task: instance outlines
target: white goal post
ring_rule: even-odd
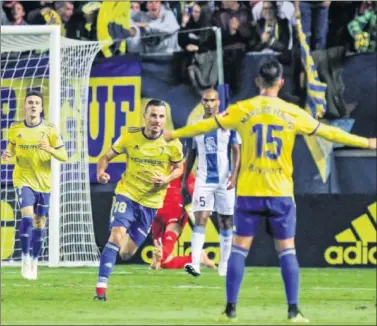
[[[90,266],[98,264],[99,256],[95,241],[90,198],[89,167],[87,139],[88,94],[90,71],[94,59],[100,48],[99,42],[74,41],[60,36],[60,26],[56,25],[45,26],[33,25],[25,26],[1,26],[1,150],[5,149],[7,141],[7,131],[13,120],[21,120],[23,102],[26,92],[31,89],[38,89],[44,94],[45,110],[48,110],[48,121],[54,123],[63,136],[69,158],[67,163],[62,164],[52,158],[52,188],[45,249],[40,260],[51,267],[68,266]],[[2,215],[1,234],[1,252],[2,266],[20,261],[20,248],[18,248],[17,225],[21,217],[11,180],[12,164],[1,163],[1,211]],[[11,208],[14,213],[14,222],[9,216]]]

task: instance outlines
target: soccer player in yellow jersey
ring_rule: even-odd
[[[256,82],[260,90],[260,95],[231,105],[224,115],[219,114],[213,118],[203,120],[197,123],[165,134],[167,140],[183,137],[192,137],[219,128],[236,130],[242,138],[241,167],[238,179],[234,221],[235,228],[231,255],[228,262],[226,285],[227,303],[223,317],[227,319],[235,319],[240,286],[243,278],[245,261],[262,218],[266,218],[270,227],[280,261],[281,271],[284,283],[288,306],[288,319],[294,322],[309,322],[298,309],[299,281],[299,268],[295,248],[296,210],[294,199],[292,173],[292,153],[296,134],[316,135],[330,141],[356,147],[376,149],[376,139],[369,139],[350,134],[339,129],[320,123],[305,111],[278,98],[278,93],[283,85],[282,67],[277,60],[269,60],[260,67]]]
[[[163,128],[166,121],[166,106],[164,102],[159,100],[150,100],[147,105],[144,114],[145,128],[135,128],[129,127],[116,141],[106,154],[100,158],[97,168],[97,178],[99,182],[105,184],[110,180],[110,176],[105,172],[109,162],[119,155],[123,154],[127,155],[127,168],[115,190],[116,198],[111,214],[111,235],[101,254],[98,280],[95,299],[106,300],[106,291],[109,277],[115,265],[118,252],[123,260],[130,259],[147,237],[158,209],[162,207],[168,184],[173,180],[180,177],[183,172],[183,156],[182,145],[179,140],[167,143],[163,136]]]
[[[16,161],[13,173],[13,182],[21,210],[22,218],[19,228],[19,234],[22,252],[22,263],[21,274],[24,278],[33,280],[37,279],[37,263],[42,251],[44,236],[44,229],[49,209],[49,205],[51,186],[51,157],[63,162],[67,160],[67,156],[62,139],[58,134],[54,125],[42,119],[43,105],[43,97],[39,92],[33,91],[26,95],[24,103],[24,110],[25,120],[12,123],[9,132],[9,142],[6,150],[2,154],[2,159],[7,162],[11,156],[16,156]],[[32,259],[30,259],[30,247],[32,243]]]

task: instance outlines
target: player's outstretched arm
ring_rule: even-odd
[[[218,114],[212,118],[204,119],[194,124],[185,126],[185,127],[169,132],[164,132],[165,139],[168,141],[178,138],[187,138],[196,136],[204,134],[219,128],[226,129],[236,129],[243,115],[244,117],[246,112],[244,112],[239,108],[238,104],[232,104],[223,115],[223,113]]]
[[[369,138],[362,137],[346,132],[339,128],[327,125],[320,123],[315,133],[315,134],[331,142],[343,144],[348,146],[357,147],[363,148],[376,149],[376,139],[372,138],[368,139]]]
[[[187,138],[192,137],[206,133],[219,128],[219,127],[215,119],[217,118],[209,118],[200,121],[194,124],[185,126],[185,127],[169,132],[165,132],[164,135],[166,140],[169,141],[173,139],[180,138]]]
[[[106,170],[109,164],[114,158],[120,154],[115,151],[115,150],[111,148],[110,150],[109,150],[102,156],[100,158],[97,165],[97,178],[98,182],[102,184],[106,184],[108,183],[110,179],[110,175],[106,172]]]
[[[296,115],[294,121],[297,133],[307,135],[316,135],[329,141],[342,144],[349,146],[363,148],[376,149],[376,138],[370,138],[370,139],[352,134],[342,130],[342,129],[324,124],[313,118],[309,113],[302,109],[296,106]]]

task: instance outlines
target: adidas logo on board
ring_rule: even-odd
[[[324,253],[324,257],[327,263],[331,265],[366,265],[370,264],[377,265],[377,259],[376,255],[377,247],[377,228],[376,230],[377,216],[376,211],[377,207],[377,203],[374,203],[368,206],[368,212],[360,216],[353,220],[350,227],[336,235],[335,240],[341,245],[328,247]]]

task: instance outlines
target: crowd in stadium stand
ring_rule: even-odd
[[[113,44],[102,50],[101,55],[107,57],[128,53],[157,54],[179,54],[179,67],[183,82],[187,82],[200,90],[199,84],[215,86],[217,80],[217,64],[216,39],[213,27],[221,28],[225,82],[230,85],[231,92],[236,93],[239,88],[245,55],[249,52],[278,53],[278,58],[285,68],[284,72],[294,77],[295,98],[284,98],[292,102],[297,102],[304,84],[301,72],[296,23],[295,1],[211,1],[141,1],[121,2],[93,1],[3,1],[1,11],[1,25],[54,24],[61,25],[62,35],[73,39],[109,41]],[[376,1],[299,1],[299,7],[303,29],[317,65],[322,60],[341,62],[347,53],[376,52]],[[332,72],[322,71],[320,75],[331,78]],[[338,80],[324,80],[329,84],[338,85]],[[345,108],[346,113],[339,116],[347,116],[353,108]],[[339,94],[342,90],[334,88],[333,94]]]
[[[213,38],[203,38],[200,31],[178,35],[174,32],[213,26],[220,27],[223,33],[223,41],[224,49],[241,49],[247,51],[264,51],[269,49],[281,51],[289,50],[294,40],[294,32],[295,18],[293,1],[216,1],[131,1],[131,24],[128,30],[131,38],[138,34],[147,40],[139,49],[145,52],[169,52],[183,50],[189,52],[205,51],[215,47]],[[376,4],[372,1],[300,1],[300,8],[304,31],[307,35],[312,50],[324,48],[328,46],[347,44],[357,52],[376,51]],[[98,36],[90,31],[96,28],[97,16],[103,2],[73,1],[2,1],[1,25],[53,24],[62,24],[63,34],[71,38],[96,40]],[[152,39],[144,36],[169,33],[170,37],[160,35],[160,40]]]

